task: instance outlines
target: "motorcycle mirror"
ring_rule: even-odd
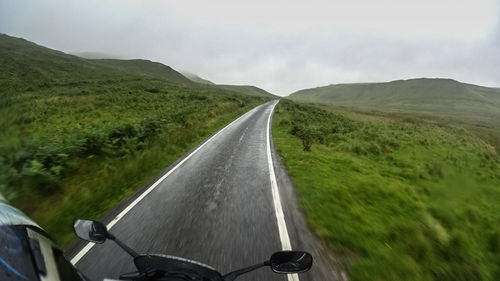
[[[273,254],[271,257],[269,262],[272,270],[277,273],[287,274],[290,273],[300,273],[308,271],[312,267],[313,259],[310,253],[299,251],[281,251]]]
[[[100,244],[105,242],[109,235],[106,226],[100,222],[96,221],[79,219],[75,221],[73,226],[76,236],[84,240]]]

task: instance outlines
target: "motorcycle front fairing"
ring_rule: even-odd
[[[134,263],[139,270],[139,272],[147,272],[167,278],[182,280],[222,281],[224,280],[219,272],[214,268],[199,262],[175,256],[158,254],[148,254],[144,255],[140,255],[134,259]]]
[[[78,219],[74,224],[75,235],[84,240],[96,243],[102,243],[108,239],[112,240],[133,258],[137,271],[123,274],[120,276],[120,280],[134,280],[181,281],[185,280],[190,281],[233,281],[239,276],[266,266],[270,267],[274,273],[285,274],[300,273],[308,271],[311,267],[313,262],[313,258],[309,253],[301,251],[294,251],[288,250],[276,252],[269,259],[257,264],[253,265],[221,275],[215,268],[199,262],[179,257],[159,254],[139,254],[128,246],[107,230],[106,226],[98,221]]]

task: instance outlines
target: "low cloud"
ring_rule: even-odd
[[[112,0],[65,1],[59,0],[37,1],[18,0],[0,2],[0,32],[24,38],[49,47],[71,53],[88,52],[105,53],[127,58],[144,58],[162,62],[179,70],[188,71],[217,83],[234,84],[253,84],[280,95],[285,95],[300,89],[335,83],[381,81],[419,77],[445,77],[488,86],[500,87],[500,9],[497,1],[489,0],[471,1],[467,3],[443,0],[407,1],[386,0],[381,2],[367,1],[325,1],[317,0],[300,3],[285,1],[250,1],[243,3],[236,1],[181,1],[177,2]]]

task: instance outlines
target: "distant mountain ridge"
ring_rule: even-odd
[[[496,88],[489,88],[460,82],[451,79],[431,78],[416,78],[418,79],[398,80],[389,82],[367,83],[337,84],[322,87],[300,90],[288,96],[292,99],[315,102],[335,103],[345,101],[361,103],[368,101],[378,103],[396,103],[405,101],[415,103],[426,103],[432,100],[439,99],[443,100],[448,99],[452,99],[480,100],[486,102],[495,103],[500,101],[499,93],[500,89]]]
[[[122,77],[146,77],[162,79],[172,83],[193,84],[193,82],[168,66],[158,63],[145,60],[88,59],[83,58],[47,48],[21,38],[12,37],[4,34],[0,34],[0,63],[2,66],[2,71],[0,71],[0,83],[5,86],[20,87],[34,83],[39,84],[56,83],[67,83],[77,81],[86,81],[105,78],[114,79]]]
[[[270,95],[275,98],[279,98],[278,97],[262,89],[255,86],[247,85],[229,85],[219,84],[216,86],[218,86],[223,89],[229,90],[241,93],[246,93],[253,96],[261,96],[265,97]]]
[[[208,80],[202,78],[195,74],[187,72],[182,72],[183,75],[189,79],[197,83],[209,85],[215,85],[220,88],[228,90],[246,94],[254,96],[258,96],[267,97],[271,96],[278,99],[278,96],[272,94],[263,89],[250,85],[234,85],[220,84],[216,84]]]
[[[39,86],[48,86],[52,84],[84,83],[95,81],[125,79],[140,79],[145,78],[162,80],[169,83],[173,83],[190,87],[213,87],[222,91],[229,91],[240,94],[273,98],[277,97],[266,91],[253,86],[239,86],[225,85],[221,86],[215,85],[206,79],[204,84],[192,80],[169,66],[160,63],[142,59],[121,60],[117,59],[88,59],[47,48],[21,38],[17,38],[4,34],[0,34],[0,64],[2,68],[0,72],[0,85],[3,89],[20,90],[29,88],[34,85]]]
[[[291,94],[288,98],[298,101],[316,103],[320,103],[369,109],[410,112],[420,113],[455,119],[463,119],[466,115],[477,122],[500,123],[500,89],[484,87],[460,82],[451,79],[429,78],[417,78],[419,79],[400,80],[378,83],[339,84],[301,90]]]

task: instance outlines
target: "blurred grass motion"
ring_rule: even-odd
[[[270,97],[254,97],[211,86],[194,83],[167,66],[143,60],[122,61],[112,60],[87,60],[45,48],[21,39],[0,35],[0,128],[0,191],[11,203],[25,212],[44,228],[62,246],[66,246],[75,238],[72,232],[72,222],[79,217],[97,219],[135,191],[163,169],[210,135],[249,109],[268,100]]]
[[[278,152],[283,158],[297,191],[300,204],[316,234],[325,240],[346,266],[351,280],[500,280],[500,157],[494,147],[481,137],[462,128],[407,116],[359,113],[327,106],[311,106],[282,100],[276,108],[273,124],[274,141]]]

